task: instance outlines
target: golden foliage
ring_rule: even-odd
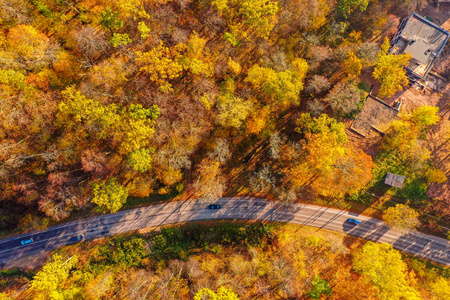
[[[163,42],[159,42],[161,43],[156,47],[147,52],[135,52],[139,58],[135,59],[143,65],[140,69],[150,75],[150,80],[158,84],[161,91],[166,92],[172,91],[172,86],[168,81],[173,79],[178,78],[183,70],[183,66],[177,61],[180,56],[179,49],[175,47],[170,48],[163,45]]]
[[[373,76],[377,81],[381,83],[381,87],[379,93],[380,97],[389,97],[393,95],[398,91],[402,90],[404,86],[408,83],[408,79],[406,76],[406,72],[404,68],[408,63],[412,55],[407,54],[403,54],[397,55],[388,54],[389,46],[389,40],[386,38],[384,42],[378,55],[377,60],[373,74]]]
[[[402,231],[408,231],[414,229],[419,223],[418,216],[419,218],[419,213],[414,210],[406,205],[402,204],[398,204],[394,207],[390,207],[383,212],[383,219],[389,226]]]

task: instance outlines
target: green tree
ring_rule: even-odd
[[[71,269],[77,264],[78,260],[76,256],[65,259],[58,254],[54,254],[51,258],[51,260],[44,265],[41,271],[36,274],[31,282],[30,288],[36,295],[36,299],[49,299],[54,300],[73,299],[77,293],[77,289],[73,287],[67,288],[63,288],[62,284],[69,277]]]
[[[419,300],[420,298],[417,292],[413,287],[409,286],[408,273],[407,267],[405,263],[401,258],[401,254],[390,245],[382,243],[367,242],[360,251],[355,254],[353,261],[353,268],[365,276],[366,280],[370,281],[378,290],[380,298],[384,300]]]
[[[329,283],[325,280],[316,275],[314,279],[311,284],[314,286],[307,292],[307,297],[314,299],[320,299],[321,295],[324,295],[331,296],[332,292],[332,289]]]
[[[404,68],[408,63],[411,56],[408,54],[394,55],[388,54],[389,46],[389,40],[386,38],[377,57],[374,71],[372,76],[382,85],[378,94],[382,97],[389,97],[393,95],[398,91],[402,90],[404,86],[408,83],[408,79],[406,75]]]
[[[107,6],[106,9],[101,12],[101,16],[102,18],[100,22],[100,26],[101,25],[112,32],[119,29],[124,25],[123,21],[119,18],[120,13],[117,11],[113,11],[111,7]]]
[[[116,178],[111,177],[108,181],[98,184],[94,184],[93,189],[93,197],[92,202],[98,205],[103,213],[109,212],[114,213],[118,211],[123,205],[126,202],[128,194],[128,190],[124,187],[118,183]]]
[[[395,228],[402,231],[408,231],[414,229],[419,223],[418,217],[419,215],[415,210],[411,208],[406,205],[398,204],[394,207],[390,207],[383,212],[383,219],[390,227]]]
[[[368,5],[369,1],[367,0],[339,0],[337,7],[339,14],[346,20],[355,9],[359,8],[360,11],[363,12],[365,11]]]
[[[238,296],[230,289],[226,288],[227,287],[222,286],[215,292],[207,288],[204,288],[199,290],[194,297],[194,300],[239,300]]]
[[[122,267],[126,269],[136,266],[140,266],[143,258],[148,255],[146,248],[146,242],[143,238],[137,237],[126,239],[115,239],[99,249],[100,262],[106,264],[113,266],[117,266]]]

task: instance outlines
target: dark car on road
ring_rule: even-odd
[[[69,239],[69,242],[72,243],[76,243],[81,242],[85,238],[84,234],[80,234],[82,235],[75,236]]]
[[[217,204],[212,204],[207,207],[210,209],[220,209],[221,207],[221,205]]]
[[[361,221],[358,220],[353,218],[350,218],[346,220],[350,223],[357,224],[361,224]]]
[[[33,238],[29,238],[31,239],[26,239],[21,241],[21,245],[25,245],[29,244],[33,242]]]

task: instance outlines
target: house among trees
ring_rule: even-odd
[[[400,109],[401,105],[401,101],[395,103],[394,106],[390,106],[380,99],[371,94],[371,91],[366,99],[361,111],[353,122],[351,128],[355,132],[365,137],[367,136],[372,129],[379,133],[383,134],[388,127],[390,122],[396,118]]]
[[[432,68],[436,59],[441,53],[450,36],[450,33],[432,22],[430,18],[425,18],[413,12],[410,16],[402,21],[399,26],[397,32],[392,39],[390,51],[391,54],[400,54],[407,53],[412,56],[409,65],[406,67],[407,75],[412,84],[419,80],[425,79]]]

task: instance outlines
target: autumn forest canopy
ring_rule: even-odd
[[[409,85],[404,69],[412,56],[389,54],[390,41],[401,19],[429,3],[421,0],[0,0],[0,237],[45,228],[58,222],[169,200],[195,198],[209,204],[223,196],[256,196],[289,203],[300,202],[337,207],[381,218],[391,227],[406,232],[415,228],[447,238],[450,222],[450,199],[433,198],[428,191],[444,189],[450,165],[435,156],[429,141],[446,114],[436,106],[423,105],[401,112],[376,138],[354,138],[349,128],[363,106],[373,83],[376,96],[385,102]],[[290,225],[231,222],[181,226],[87,242],[57,250],[40,270],[33,273],[10,270],[0,270],[0,300],[23,290],[32,299],[325,299],[352,299],[356,294],[365,299],[442,299],[450,297],[449,270],[399,253],[389,245],[366,242],[352,237]],[[383,184],[387,172],[406,177],[402,189]],[[445,158],[450,157],[450,125],[439,148]]]
[[[450,216],[449,204],[427,197],[427,186],[447,181],[445,174],[433,164],[433,157],[426,146],[427,130],[440,120],[437,107],[424,106],[403,114],[394,121],[377,148],[377,154],[369,155],[349,140],[346,126],[361,109],[370,87],[363,74],[377,80],[379,87],[378,96],[385,100],[408,84],[403,68],[411,57],[388,54],[389,40],[401,19],[425,1],[341,0],[242,0],[149,0],[145,1],[1,0],[0,5],[0,207],[0,222],[5,234],[17,229],[43,228],[50,222],[64,220],[73,213],[98,212],[114,212],[135,202],[147,203],[161,196],[191,195],[209,202],[222,196],[249,193],[290,202],[297,200],[340,206],[355,203],[369,207],[378,195],[389,194],[389,200],[377,210],[391,209],[386,218],[393,223],[405,211],[429,230],[438,230],[438,224],[448,224]],[[395,190],[381,185],[387,171],[406,176],[405,189]]]

